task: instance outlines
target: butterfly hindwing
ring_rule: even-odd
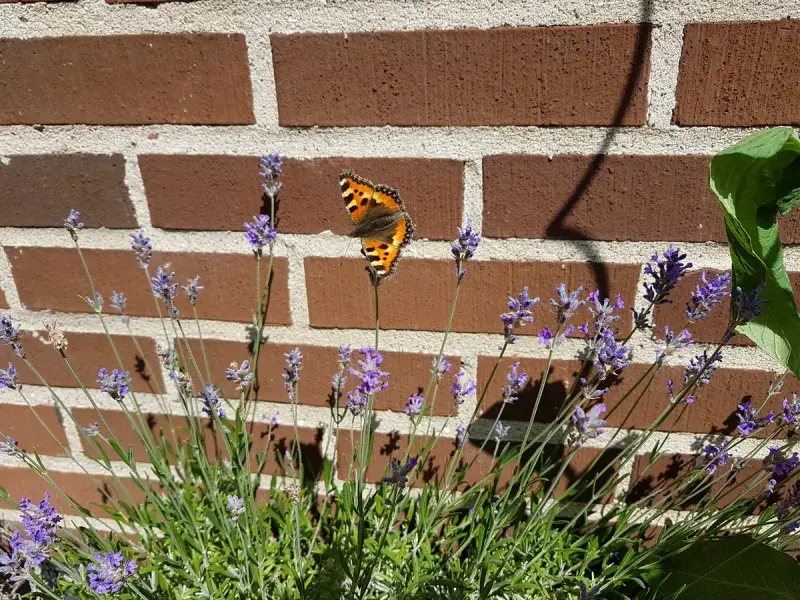
[[[362,178],[355,174],[351,169],[342,173],[340,180],[341,189],[346,208],[353,223],[357,225],[362,219],[371,205],[374,205],[373,195],[376,187],[369,180]]]
[[[397,220],[395,229],[391,242],[377,239],[361,239],[363,252],[371,267],[380,278],[391,277],[395,273],[401,250],[410,243],[415,230],[410,218],[407,213],[403,213]]]

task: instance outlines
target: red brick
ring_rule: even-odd
[[[694,393],[696,400],[691,406],[678,406],[658,429],[697,433],[731,434],[735,431],[738,420],[735,415],[738,403],[751,399],[755,408],[760,406],[775,375],[768,372],[752,370],[720,368],[714,374],[709,385],[698,388]],[[607,418],[610,426],[643,430],[649,427],[669,404],[666,380],[673,379],[679,389],[683,379],[683,368],[679,366],[663,367],[637,403],[635,402],[646,385],[641,385]],[[530,374],[528,384],[516,403],[504,406],[502,420],[525,422],[529,420],[544,370],[545,360],[507,357],[502,360],[483,405],[483,419],[494,419],[501,407],[500,386],[506,381],[504,376],[512,362],[521,362],[519,371]],[[571,386],[580,363],[576,361],[555,360],[553,364],[536,418],[537,422],[550,422],[555,418]],[[609,383],[611,391],[603,398],[609,410],[613,409],[624,395],[645,372],[649,365],[633,364],[622,372],[618,380]],[[479,360],[478,383],[481,391],[497,358],[481,356]],[[779,410],[781,398],[800,391],[800,383],[787,379],[782,396],[773,398],[766,409]]]
[[[388,471],[392,458],[402,462],[409,443],[409,435],[392,432],[387,434],[376,434],[371,459],[366,471],[366,481],[377,484]],[[440,437],[423,466],[416,470],[413,485],[419,488],[425,483],[443,483],[451,463],[455,458],[456,451],[453,439]],[[461,459],[462,468],[475,459],[463,482],[467,485],[474,485],[491,472],[494,464],[495,442],[489,441],[481,451],[482,440],[466,443]],[[563,478],[555,488],[556,498],[564,493],[591,464],[598,455],[598,450],[588,448],[580,451],[572,460]],[[354,450],[349,433],[343,430],[339,437],[338,460],[339,477],[346,480]],[[619,452],[614,450],[604,457],[592,468],[591,473],[599,474],[611,459],[615,459]],[[560,461],[565,451],[563,447],[552,446],[548,448],[546,461]],[[429,439],[423,436],[416,436],[411,456],[416,456]],[[507,484],[513,472],[513,463],[504,468],[500,480],[501,486]],[[617,469],[610,469],[601,475],[606,482]],[[358,445],[359,433],[353,435],[353,441]],[[592,479],[590,473],[586,479]]]
[[[9,308],[9,306],[4,292],[0,288],[0,308]]]
[[[659,332],[663,331],[663,326],[667,325],[676,332],[685,328],[689,330],[696,341],[708,343],[719,343],[729,321],[730,309],[730,298],[726,298],[723,303],[713,309],[705,319],[690,323],[686,316],[687,303],[690,299],[691,293],[701,281],[701,272],[693,272],[681,280],[671,294],[674,302],[656,307],[654,313],[655,329]],[[750,339],[738,334],[729,342],[733,345],[754,346]],[[789,273],[790,282],[795,290],[800,290],[800,272]],[[709,280],[722,272],[713,270],[707,270],[707,279]],[[800,298],[796,292],[794,301],[799,302]]]
[[[541,325],[553,326],[553,313],[548,301],[562,280],[571,290],[582,284],[587,291],[600,287],[602,296],[607,296],[605,287],[629,300],[634,296],[640,270],[638,265],[567,262],[563,263],[497,261],[471,261],[460,292],[458,308],[452,331],[469,332],[503,333],[499,315],[507,310],[507,296],[517,296],[525,285],[529,286],[530,297],[541,296],[542,300],[534,309],[537,325],[520,328],[520,334],[536,334]],[[425,259],[401,259],[396,277],[380,285],[380,324],[382,328],[442,331],[446,328],[455,286],[454,262]],[[373,292],[364,269],[366,262],[362,259],[343,259],[305,258],[305,265],[311,326],[327,328],[374,328]],[[630,312],[624,312],[620,324],[621,331],[628,331],[631,325]],[[575,320],[582,322],[589,315],[581,308]]]
[[[196,307],[200,318],[226,321],[250,322],[255,310],[255,261],[249,255],[156,252],[153,256],[151,275],[155,274],[157,266],[169,263],[171,270],[176,272],[176,282],[183,284],[189,278],[199,274],[205,289],[201,293]],[[92,312],[80,296],[91,293],[77,253],[72,249],[24,247],[6,247],[21,301],[29,310],[48,309],[70,312]],[[132,251],[83,250],[84,254],[98,292],[108,299],[112,290],[124,291],[128,298],[127,313],[136,316],[157,316],[155,305],[142,269],[138,267]],[[286,325],[291,324],[287,280],[287,259],[275,258],[273,280],[268,319],[269,324]],[[176,304],[185,317],[192,316],[191,306],[182,291]],[[262,278],[266,277],[266,262],[262,269]]]
[[[674,123],[687,126],[733,126],[734,127],[800,124],[800,102],[795,91],[800,83],[800,68],[796,61],[784,60],[788,56],[796,56],[800,51],[800,22],[793,19],[767,22],[690,23],[685,28],[676,96]]]
[[[95,382],[98,370],[104,367],[110,370],[119,367],[111,350],[108,340],[104,334],[97,334],[66,332],[68,343],[67,357],[85,387],[92,388],[100,388]],[[131,371],[131,387],[136,392],[155,392],[163,390],[163,386],[154,341],[149,338],[136,338],[154,372],[148,373],[143,360],[130,337],[123,335],[112,335],[113,342],[125,367]],[[78,387],[63,358],[51,345],[43,343],[47,338],[47,334],[44,330],[31,333],[25,332],[22,342],[26,357],[52,387]],[[17,368],[20,382],[24,384],[42,385],[36,377],[11,350],[9,346],[0,346],[0,365],[4,365],[9,361],[13,362]]]
[[[37,502],[42,499],[46,492],[51,492],[51,502],[61,514],[74,515],[78,514],[59,490],[70,496],[81,507],[97,517],[108,517],[107,512],[96,505],[116,500],[130,503],[139,504],[144,501],[146,494],[133,480],[125,478],[116,479],[109,476],[90,476],[83,473],[64,473],[50,470],[49,474],[57,488],[50,484],[28,467],[0,467],[0,481],[10,496],[18,502],[24,495]]]
[[[494,238],[510,238],[586,239],[614,241],[727,241],[722,211],[708,184],[709,156],[559,155],[550,158],[538,155],[496,155],[483,158],[484,200],[483,235]],[[800,239],[797,213],[791,213],[780,224],[784,243],[797,243]],[[692,210],[675,210],[675,206],[687,206],[689,201]]]
[[[20,448],[28,452],[36,452],[41,455],[61,456],[66,455],[59,446],[59,442],[67,448],[68,444],[62,424],[63,417],[55,407],[38,406],[33,409],[26,405],[12,405],[2,404],[2,411],[3,415],[0,424],[0,434],[8,436],[17,441]],[[42,425],[33,410],[35,410],[41,420],[46,426]]]
[[[280,124],[286,126],[418,125],[427,126],[466,125],[644,125],[646,116],[650,26],[644,23],[582,27],[507,27],[484,30],[478,29],[333,33],[272,34],[271,38]]]
[[[352,225],[343,204],[338,180],[342,170],[351,168],[363,176],[398,189],[417,229],[417,238],[451,239],[461,222],[463,198],[463,162],[454,160],[402,158],[327,158],[308,160],[286,159],[282,179],[283,183],[276,215],[280,232],[312,234],[329,230],[342,236],[352,230]],[[257,157],[210,155],[139,155],[139,162],[154,226],[167,229],[192,230],[242,230],[242,222],[257,214],[270,212],[269,200],[263,195]],[[436,190],[436,201],[431,203],[431,190]]]
[[[263,473],[271,474],[275,473],[287,475],[280,466],[286,450],[292,448],[294,443],[294,428],[290,425],[280,425],[272,429],[272,435],[269,434],[269,425],[265,423],[254,423],[249,430],[253,438],[251,449],[252,465],[256,466],[256,457],[267,449],[267,441],[270,445]],[[135,461],[144,463],[150,461],[146,449],[125,415],[122,411],[103,411],[103,416],[124,449],[132,449]],[[161,434],[173,449],[175,441],[170,428],[174,427],[178,444],[191,439],[189,422],[185,417],[173,416],[171,425],[167,416],[162,414],[149,414],[144,416],[152,433],[157,437]],[[321,430],[305,427],[298,427],[298,436],[302,450],[304,464],[311,473],[318,473],[322,463]],[[220,435],[214,435],[208,419],[202,419],[201,423],[206,451],[212,456],[216,454],[222,459],[228,460],[227,450]],[[100,432],[103,437],[109,438],[108,430],[100,420],[96,411],[89,409],[75,409],[74,416],[85,426],[96,421],[100,422]],[[92,456],[99,456],[96,446],[82,438],[83,450]],[[106,446],[105,450],[112,460],[119,460],[110,446]],[[138,415],[134,414],[133,417],[138,426]]]
[[[0,209],[4,214],[4,226],[21,227],[61,227],[71,207],[81,212],[81,220],[87,227],[128,228],[137,226],[133,209],[124,180],[125,164],[124,158],[121,154],[103,155],[79,154],[53,154],[49,155],[25,155],[9,156],[7,164],[0,163]]]
[[[127,125],[157,123],[193,124],[250,124],[254,119],[245,37],[241,34],[164,34],[148,35],[14,39],[0,39],[0,81],[13,82],[4,88],[4,102],[0,110],[0,124],[74,124]]]
[[[432,361],[436,355],[392,352],[385,352],[382,369],[390,374],[390,387],[376,396],[375,409],[402,412],[409,397],[424,390],[429,381]],[[334,373],[338,372],[338,348],[313,346],[299,346],[303,355],[303,365],[299,388],[299,404],[315,406],[329,406],[332,391],[331,380]],[[259,373],[257,399],[275,402],[288,402],[283,379],[285,355],[297,346],[293,345],[267,343],[261,348],[258,366]],[[250,357],[249,344],[205,339],[206,352],[213,370],[212,377],[215,384],[219,385],[227,397],[238,398],[240,394],[231,383],[223,379],[224,370],[233,360],[239,363]],[[453,367],[450,373],[443,376],[438,392],[433,414],[443,416],[449,415],[453,404],[449,390],[461,362],[457,357],[447,356]],[[198,340],[191,340],[192,353],[205,374],[201,348]],[[352,390],[355,384],[351,376],[345,391]],[[353,354],[353,366],[360,356],[356,350]],[[194,376],[195,368],[189,368],[190,374]],[[347,399],[342,399],[340,406],[344,407]]]

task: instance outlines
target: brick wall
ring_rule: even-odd
[[[82,212],[87,228],[80,235],[100,292],[126,291],[136,334],[151,365],[161,328],[129,248],[127,232],[140,226],[153,236],[157,265],[168,261],[182,278],[200,274],[205,288],[198,309],[216,371],[244,356],[252,302],[253,262],[241,239],[241,222],[261,210],[257,155],[275,150],[287,155],[269,333],[262,364],[259,398],[265,415],[280,408],[282,428],[291,424],[278,367],[284,352],[299,344],[305,355],[299,414],[303,440],[320,459],[328,439],[326,397],[339,343],[371,343],[371,298],[356,245],[342,236],[350,226],[339,196],[337,174],[345,166],[400,190],[419,231],[394,280],[383,286],[382,340],[393,385],[380,397],[375,476],[391,454],[407,443],[404,401],[425,383],[431,357],[438,351],[453,292],[449,242],[457,226],[470,217],[486,235],[476,261],[470,266],[446,353],[482,383],[501,342],[499,316],[506,298],[525,285],[547,300],[560,280],[641,302],[641,264],[668,241],[682,242],[697,270],[729,268],[721,214],[706,182],[709,156],[760,126],[800,123],[799,67],[800,33],[800,11],[793,2],[756,3],[663,1],[598,3],[509,0],[491,7],[455,0],[314,2],[99,0],[41,3],[0,0],[0,307],[9,308],[32,336],[53,313],[70,339],[70,356],[90,389],[98,366],[108,366],[108,350],[99,324],[76,295],[88,293],[61,220],[72,207]],[[731,412],[744,396],[761,397],[775,366],[744,340],[736,340],[713,384],[682,417],[663,426],[673,431],[665,448],[682,460],[705,435],[732,432]],[[88,502],[97,500],[96,486],[71,463],[12,391],[0,392],[0,430],[39,452],[69,492]],[[81,423],[93,419],[84,397],[51,349],[29,339],[27,349]],[[28,397],[50,428],[76,453],[84,450],[73,422],[57,412],[48,393],[22,368]],[[580,341],[569,340],[558,353],[540,415],[551,418],[574,368]],[[0,454],[0,482],[13,494],[40,495],[42,483]],[[133,370],[133,386],[157,423],[165,421],[155,395],[166,375]],[[663,381],[657,381],[625,427],[643,429],[667,401]],[[545,351],[526,335],[502,366],[519,358],[537,386]],[[646,334],[636,333],[634,365],[610,395],[618,398],[653,356],[655,344]],[[451,437],[475,406],[467,404],[448,422],[447,392],[441,394],[433,418]],[[521,436],[534,393],[526,391],[506,416],[514,421],[511,436]],[[108,422],[119,434],[127,427],[115,402],[97,394]],[[680,302],[655,311],[657,325],[683,326]],[[711,343],[724,326],[720,312],[694,332],[701,343]],[[135,366],[138,352],[120,324],[113,324],[123,359]],[[796,212],[781,223],[786,244],[800,242]],[[788,247],[788,270],[800,273],[800,250]],[[677,375],[687,355],[677,355],[662,379]],[[487,421],[497,412],[496,394],[485,405]],[[641,459],[619,467],[638,472]]]

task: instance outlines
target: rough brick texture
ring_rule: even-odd
[[[176,34],[172,35],[147,35],[11,39],[0,39],[0,81],[15,82],[4,88],[4,101],[0,107],[0,124],[92,124],[117,125],[159,123],[202,124],[246,124],[254,121],[245,39],[242,34]]]
[[[253,258],[247,255],[183,253],[164,253],[154,253],[150,273],[154,275],[158,265],[169,264],[169,270],[177,272],[175,283],[185,284],[187,278],[199,275],[206,289],[202,291],[197,304],[197,312],[201,318],[226,321],[250,322],[255,310],[255,270]],[[48,309],[69,312],[92,312],[81,296],[91,293],[78,256],[74,250],[57,248],[7,247],[6,252],[11,263],[21,302],[29,309]],[[155,305],[142,269],[138,267],[133,251],[112,251],[84,250],[84,255],[98,292],[107,300],[112,290],[124,291],[128,297],[127,313],[131,315],[157,316]],[[290,325],[287,279],[287,262],[285,258],[275,258],[268,322],[277,325]],[[188,317],[192,317],[192,309],[185,294],[181,293],[176,304],[180,311]],[[266,277],[266,263],[261,277]],[[117,289],[126,284],[126,290]]]
[[[789,20],[763,22],[691,23],[685,27],[674,117],[675,124],[690,126],[731,126],[735,127],[796,124],[800,123],[800,101],[794,91],[800,84],[800,66],[794,61],[784,59],[800,53],[800,22]]]
[[[342,170],[352,168],[362,176],[398,189],[417,229],[417,238],[450,239],[461,224],[463,197],[463,162],[454,160],[402,159],[331,158],[308,160],[285,160],[282,177],[283,186],[275,214],[280,232],[312,234],[329,230],[338,235],[347,234],[352,228],[337,183]],[[167,229],[190,230],[241,230],[242,222],[261,212],[270,214],[270,202],[263,193],[258,176],[258,158],[249,156],[163,155],[140,155],[139,159],[153,225]],[[431,200],[435,189],[435,201]]]
[[[453,331],[468,332],[502,333],[501,313],[506,311],[507,296],[516,296],[526,284],[531,297],[541,296],[542,300],[534,310],[534,315],[541,324],[552,324],[552,309],[548,302],[560,282],[564,281],[571,290],[583,285],[586,290],[600,288],[603,296],[608,296],[608,289],[629,299],[633,296],[640,271],[639,265],[606,265],[580,262],[546,263],[499,261],[475,261],[468,264],[469,275],[463,280],[459,298],[459,307],[453,325]],[[422,259],[401,259],[396,277],[380,286],[380,323],[382,328],[443,331],[446,327],[455,287],[455,270],[453,262]],[[365,271],[363,259],[336,259],[306,258],[305,263],[311,325],[315,327],[368,328],[374,327],[373,293]],[[625,313],[620,323],[621,331],[628,331],[631,325],[630,313]],[[533,334],[539,332],[537,328],[530,326],[519,329],[519,334]]]
[[[381,368],[390,373],[390,387],[376,397],[376,410],[403,411],[408,397],[425,389],[429,382],[433,355],[391,352],[384,352],[384,361]],[[333,398],[331,382],[333,375],[338,372],[338,348],[303,345],[299,347],[303,355],[303,367],[298,400],[300,404],[315,406],[329,406]],[[259,356],[258,371],[257,399],[275,402],[289,402],[283,380],[285,355],[298,345],[268,344],[263,346]],[[209,362],[220,371],[234,361],[241,363],[250,353],[249,346],[243,343],[207,340],[205,344]],[[460,362],[457,357],[447,356],[453,367],[450,373],[444,375],[438,389],[438,400],[432,413],[444,417],[450,413],[452,402],[449,390]],[[224,381],[219,384],[226,396],[238,398],[239,393],[231,383]],[[192,352],[199,362],[203,354],[198,340],[191,340]],[[355,350],[352,356],[352,365],[357,368],[357,362],[362,356]],[[349,385],[342,391],[347,392],[355,387],[354,378],[349,376]],[[179,351],[185,355],[184,345],[179,345]],[[343,408],[347,400],[342,398],[339,405]]]
[[[134,228],[136,224],[133,208],[124,181],[125,169],[124,157],[120,154],[104,155],[78,154],[10,156],[0,162],[0,209],[3,213],[3,225],[18,227],[62,227],[64,219],[72,208],[80,210],[85,227]]]
[[[650,25],[623,24],[586,27],[513,28],[372,32],[275,35],[271,36],[280,124],[285,126],[410,125],[644,125],[646,113]]]
[[[2,434],[12,438],[18,442],[19,448],[31,453],[35,451],[41,455],[49,455],[58,456],[66,454],[61,447],[67,447],[67,442],[62,423],[64,418],[70,418],[63,415],[54,407],[38,406],[33,409],[26,405],[2,405]]]

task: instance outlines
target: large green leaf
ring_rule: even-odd
[[[710,170],[710,184],[725,210],[725,221],[732,262],[734,285],[749,293],[762,283],[766,286],[760,296],[768,302],[760,317],[737,329],[796,375],[800,375],[800,319],[784,264],[782,248],[778,233],[778,214],[783,215],[800,203],[800,141],[790,127],[781,127],[767,130],[748,137],[717,154],[712,160]]]
[[[693,545],[687,550],[664,562],[656,580],[652,582],[654,600],[709,600],[713,599],[736,600],[800,600],[800,565],[788,555],[762,543],[754,541],[750,536],[733,536],[701,541]]]

